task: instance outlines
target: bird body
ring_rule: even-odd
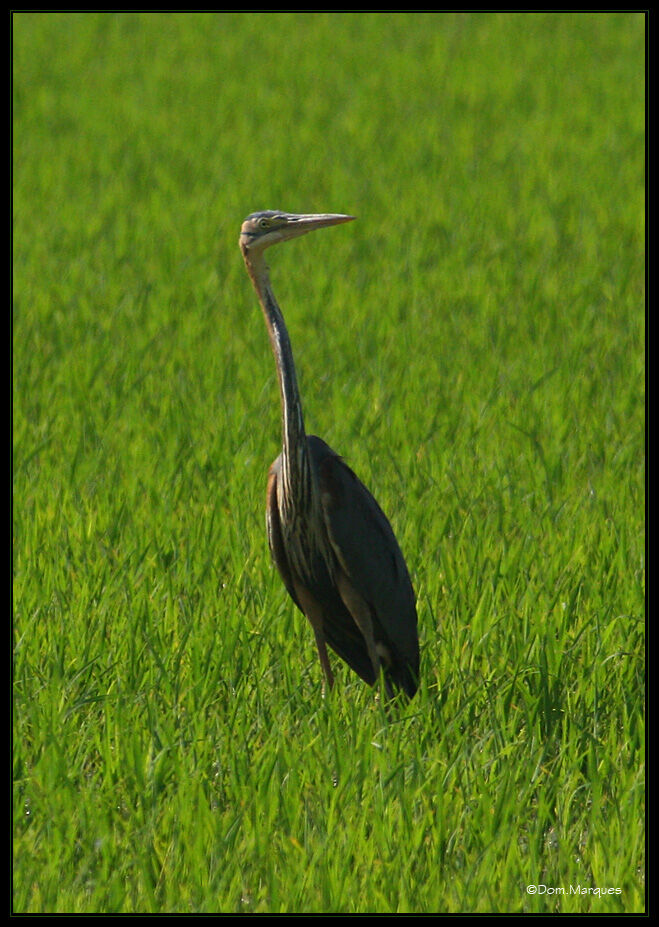
[[[347,221],[353,217],[332,214],[298,215],[269,211],[251,214],[242,225],[240,243],[245,263],[261,303],[277,367],[282,405],[282,451],[269,470],[266,498],[266,527],[271,554],[290,596],[309,621],[314,632],[320,659],[329,687],[334,681],[327,651],[327,644],[364,680],[374,686],[382,669],[388,694],[392,695],[395,686],[413,697],[418,685],[419,659],[415,597],[405,561],[388,520],[369,491],[344,462],[321,438],[306,435],[291,346],[284,320],[273,293],[263,255],[266,247],[318,228]]]

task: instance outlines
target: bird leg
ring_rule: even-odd
[[[370,607],[356,589],[343,571],[339,569],[336,576],[337,587],[341,598],[363,636],[374,672],[374,678],[377,683],[381,664],[380,655],[375,641]]]
[[[314,628],[314,632],[320,661],[324,671],[327,688],[331,691],[334,684],[334,678],[329,659],[324,635],[321,629]],[[323,685],[323,697],[325,694],[325,682]]]
[[[301,583],[295,582],[295,590],[301,607],[313,629],[320,661],[329,690],[333,688],[334,678],[329,659],[323,627],[323,614],[313,597]],[[323,686],[323,694],[325,694],[325,686]]]

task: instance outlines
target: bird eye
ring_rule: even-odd
[[[265,229],[269,228],[271,223],[269,219],[265,217],[261,217],[259,221],[259,227],[263,229]]]

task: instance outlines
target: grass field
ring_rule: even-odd
[[[645,166],[645,20],[641,14],[18,14],[13,15],[13,908],[15,912],[640,912],[645,907],[645,498]],[[265,327],[236,243],[243,216],[262,208],[355,214],[359,219],[271,252],[273,285],[289,323],[309,432],[324,437],[368,484],[389,516],[410,567],[418,602],[423,679],[416,698],[387,714],[371,690],[334,657],[337,685],[326,700],[312,634],[270,564],[264,528],[265,476],[280,447],[279,393]]]

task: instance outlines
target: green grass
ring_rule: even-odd
[[[19,912],[636,912],[644,910],[644,301],[644,18],[641,14],[171,15],[19,14],[13,16],[14,167],[13,330],[14,911]],[[422,659],[418,697],[387,716],[371,690],[335,658],[338,685],[325,700],[312,634],[269,563],[263,517],[266,470],[280,449],[278,393],[266,332],[236,244],[243,216],[258,208],[352,212],[360,220],[271,252],[272,280],[290,327],[309,431],[328,440],[373,490],[396,530],[417,591]]]

